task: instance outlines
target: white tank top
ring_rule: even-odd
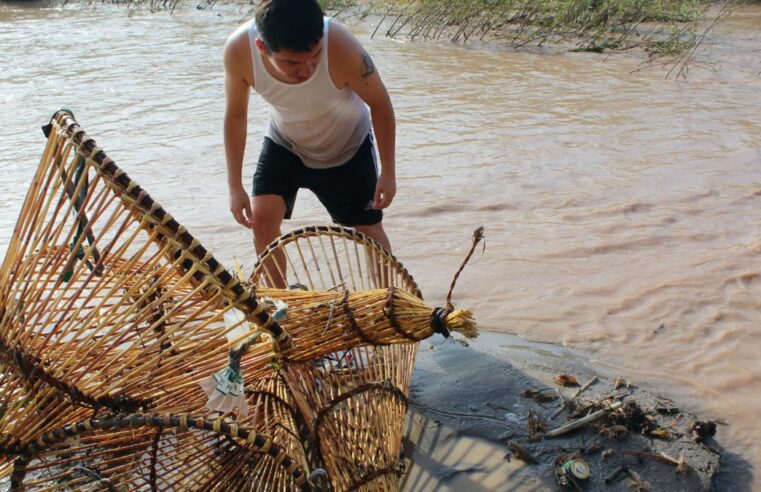
[[[249,38],[253,60],[254,89],[270,105],[270,117],[267,134],[274,142],[285,147],[301,158],[307,167],[326,168],[342,165],[352,158],[370,131],[371,123],[368,108],[355,92],[348,88],[338,89],[332,82],[328,68],[328,38],[330,18],[326,17],[324,21],[323,46],[321,61],[309,79],[297,84],[285,83],[273,77],[266,69],[261,54],[255,44],[258,34],[254,20],[250,21]]]

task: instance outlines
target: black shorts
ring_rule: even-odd
[[[372,225],[382,221],[383,212],[371,208],[377,181],[377,166],[372,136],[368,135],[353,157],[343,165],[325,169],[307,168],[300,158],[284,147],[265,137],[254,176],[252,196],[272,194],[283,196],[286,206],[285,219],[291,218],[298,189],[303,188],[311,189],[325,207],[335,223],[350,227],[361,225]]]

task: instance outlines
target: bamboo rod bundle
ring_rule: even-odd
[[[11,491],[30,490],[197,490],[241,490],[250,486],[250,481],[259,475],[263,484],[277,483],[281,486],[269,490],[291,490],[296,486],[309,491],[310,485],[299,461],[292,458],[285,448],[274,442],[272,437],[237,423],[187,414],[177,415],[133,414],[81,421],[52,431],[19,451],[11,481]],[[273,482],[272,477],[278,478],[280,482]]]
[[[279,355],[285,362],[296,361],[307,361],[327,353],[346,350],[363,345],[384,345],[417,342],[430,337],[437,333],[447,336],[454,331],[470,338],[477,336],[477,328],[469,310],[456,310],[449,312],[442,308],[432,308],[419,298],[403,290],[392,287],[387,289],[379,289],[355,292],[323,292],[258,289],[257,294],[265,298],[269,297],[287,302],[287,317],[279,323],[289,334],[293,342],[279,350]]]

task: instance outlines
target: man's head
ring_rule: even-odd
[[[316,0],[261,0],[256,10],[255,20],[259,36],[256,45],[262,55],[267,57],[271,64],[282,78],[289,82],[297,83],[307,80],[312,74],[319,63],[322,51],[322,41],[324,25],[322,10]]]

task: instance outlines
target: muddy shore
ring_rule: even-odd
[[[402,488],[407,491],[450,490],[507,490],[516,491],[559,490],[554,471],[557,457],[575,454],[590,466],[591,477],[577,482],[583,490],[617,491],[637,490],[635,475],[641,483],[640,489],[678,491],[720,490],[751,491],[750,466],[729,450],[721,449],[711,436],[697,443],[692,429],[700,417],[657,393],[655,389],[642,387],[622,374],[613,374],[597,365],[582,353],[554,345],[533,342],[511,335],[484,333],[466,346],[439,338],[423,343],[417,359],[410,398],[405,447],[411,463]],[[597,422],[554,438],[529,438],[528,411],[546,422],[554,412],[558,415],[546,425],[548,429],[560,427],[570,415],[567,411],[555,412],[560,405],[555,389],[567,400],[580,388],[558,386],[553,379],[560,374],[573,375],[581,385],[596,376],[599,380],[583,392],[576,400],[594,401],[610,394],[612,401],[633,401],[647,416],[652,432],[627,430],[621,435],[599,434],[606,424]],[[677,466],[646,456],[633,456],[638,452],[685,460],[688,469],[678,474]],[[516,444],[536,461],[528,464],[515,449]],[[538,401],[525,396],[533,391],[545,396]],[[724,426],[720,422],[715,428],[720,434]]]

